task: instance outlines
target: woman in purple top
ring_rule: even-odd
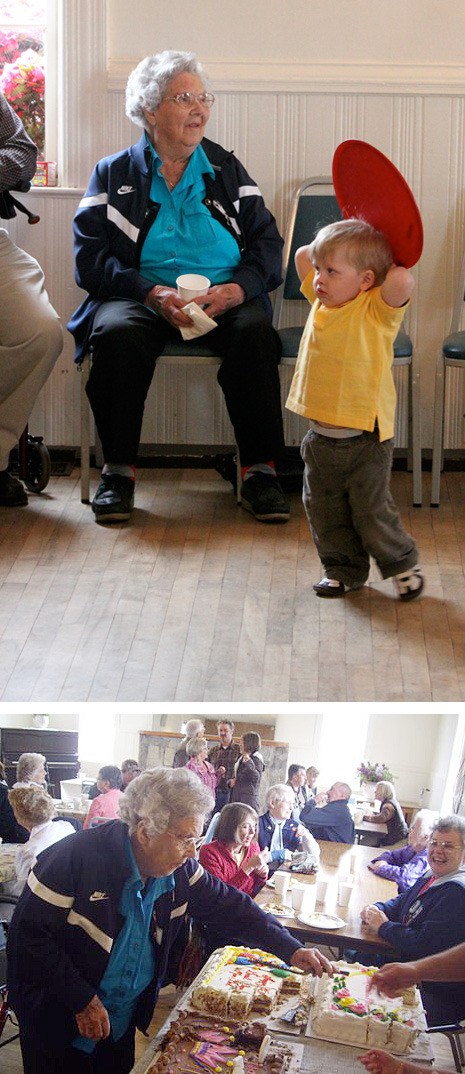
[[[423,808],[416,815],[409,829],[407,845],[393,850],[387,850],[368,865],[369,869],[386,879],[397,882],[399,893],[407,891],[424,874],[428,867],[427,852],[427,845],[432,826],[437,817],[437,813]]]

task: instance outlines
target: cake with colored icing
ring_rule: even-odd
[[[338,961],[333,978],[324,975],[318,983],[312,1026],[313,1033],[320,1037],[358,1046],[387,1048],[396,1054],[403,1054],[411,1049],[423,1024],[423,1011],[419,994],[416,989],[415,1005],[406,1007],[401,997],[392,999],[372,993],[367,994],[367,985],[370,978],[377,970],[372,967],[367,967],[357,963],[349,964]]]
[[[269,1014],[276,1006],[280,998],[288,997],[292,993],[299,994],[301,979],[295,974],[290,973],[284,976],[276,976],[271,967],[256,965],[243,965],[235,963],[237,957],[247,956],[253,962],[260,958],[273,963],[280,969],[280,960],[267,953],[243,948],[226,947],[216,953],[217,957],[210,960],[206,970],[193,985],[190,1002],[194,1009],[215,1016],[241,1019],[246,1017],[252,1012],[259,1015]]]

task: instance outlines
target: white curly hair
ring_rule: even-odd
[[[138,126],[148,130],[148,126],[144,113],[144,109],[154,112],[162,100],[169,82],[179,74],[186,73],[197,75],[207,87],[207,81],[205,71],[193,52],[166,50],[156,54],[145,57],[136,67],[129,76],[126,89],[126,115]]]
[[[196,775],[185,768],[157,768],[147,771],[135,778],[127,787],[119,803],[119,814],[121,819],[128,827],[130,835],[134,833],[140,821],[144,822],[145,831],[149,837],[161,834],[169,827],[172,816],[181,819],[198,814],[204,816],[211,813],[214,806],[214,797]]]

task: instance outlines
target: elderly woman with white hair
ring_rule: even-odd
[[[46,786],[46,757],[40,753],[25,752],[18,758],[16,773],[16,783],[35,783],[41,786]]]
[[[428,870],[427,846],[432,826],[438,816],[437,812],[426,809],[420,809],[416,814],[409,828],[407,845],[391,850],[387,850],[369,863],[368,868],[384,879],[391,880],[397,883],[399,892],[406,892]]]
[[[195,718],[187,721],[185,725],[185,736],[175,753],[173,761],[173,768],[177,768],[185,766],[189,759],[187,752],[187,746],[190,741],[197,737],[203,737],[205,730],[204,724],[201,719]]]
[[[9,800],[18,823],[29,831],[28,841],[17,850],[15,862],[16,879],[5,884],[4,889],[7,894],[20,895],[25,885],[31,868],[37,857],[44,849],[69,835],[74,834],[75,830],[72,824],[62,819],[55,819],[55,803],[43,787],[32,783],[16,783],[8,793]]]
[[[218,378],[234,430],[242,467],[242,505],[262,522],[287,522],[290,508],[276,477],[276,464],[285,451],[278,369],[282,343],[272,324],[269,294],[281,282],[282,240],[258,188],[234,153],[203,137],[215,101],[202,66],[192,52],[166,51],[144,58],[128,78],[126,97],[126,114],[143,131],[139,142],[98,162],[74,220],[77,285],[89,293],[68,324],[76,340],[76,361],[80,361],[90,346],[93,359],[87,390],[101,442],[105,464],[92,507],[98,523],[128,521],[134,504],[135,469],[145,400],[159,356],[167,345],[179,344],[182,333],[195,331],[192,315],[177,290],[177,277],[186,273],[201,274],[210,284],[200,303],[213,324],[204,344],[222,359]],[[188,336],[187,346],[199,344]]]
[[[270,851],[271,861],[276,867],[285,861],[291,860],[293,851],[303,851],[312,856],[316,864],[319,860],[320,852],[318,843],[307,829],[302,824],[296,823],[292,816],[294,807],[294,793],[292,787],[285,783],[273,785],[269,788],[266,795],[267,811],[259,817],[258,842],[262,850],[266,848]]]
[[[376,784],[374,795],[376,801],[381,803],[379,812],[370,812],[364,815],[363,820],[376,824],[385,824],[387,828],[387,834],[381,837],[378,845],[392,845],[406,838],[408,831],[407,825],[400,805],[396,798],[394,785],[390,781],[384,780]]]
[[[34,866],[10,927],[7,948],[9,999],[20,1024],[20,1040],[25,1074],[99,1074],[103,1071],[128,1074],[133,1065],[135,1027],[146,1033],[161,985],[169,973],[171,953],[188,914],[218,945],[234,940],[270,951],[291,964],[320,976],[325,970],[332,974],[331,963],[314,948],[305,948],[246,895],[206,873],[194,854],[214,798],[195,775],[183,769],[157,768],[143,773],[130,783],[120,801],[120,819],[80,832],[45,851]]]

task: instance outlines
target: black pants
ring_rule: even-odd
[[[60,1056],[52,1056],[38,1050],[37,1042],[32,1042],[24,1033],[20,1032],[20,1041],[24,1074],[129,1074],[134,1064],[135,1050],[135,1030],[133,1024],[118,1042],[114,1042],[111,1037],[99,1042],[91,1056],[70,1046],[64,1049]]]
[[[123,464],[134,464],[137,458],[145,400],[154,372],[156,361],[168,341],[180,341],[180,332],[139,303],[127,300],[113,300],[103,304],[95,315],[90,341],[93,359],[87,390],[106,461]],[[217,327],[205,339],[206,348],[223,359],[217,377],[223,392],[243,465],[280,459],[284,450],[284,443],[278,367],[281,355],[280,339],[259,301],[255,300],[235,307],[220,316]]]

